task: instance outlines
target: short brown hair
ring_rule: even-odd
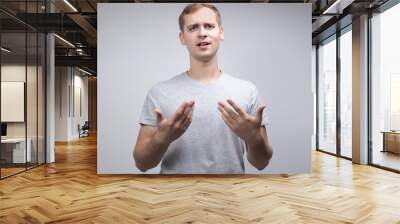
[[[187,5],[183,10],[179,17],[179,26],[181,31],[183,32],[184,28],[184,16],[187,15],[191,14],[204,7],[204,8],[208,8],[212,10],[216,14],[218,25],[221,26],[221,16],[219,11],[214,5],[207,3],[194,3]]]

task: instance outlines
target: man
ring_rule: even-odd
[[[243,157],[245,147],[247,151],[247,158],[250,163],[259,170],[264,169],[268,164],[272,156],[272,149],[268,140],[266,128],[267,117],[256,88],[252,83],[232,77],[219,69],[217,54],[220,42],[225,38],[219,11],[212,4],[196,3],[186,6],[179,18],[180,32],[179,37],[182,44],[187,46],[190,56],[190,66],[189,70],[166,81],[159,83],[150,89],[145,102],[140,119],[141,125],[133,155],[137,167],[143,172],[155,167],[161,162],[161,174],[168,174],[240,174],[244,173],[244,164]]]

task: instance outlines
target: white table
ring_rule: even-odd
[[[20,163],[31,162],[31,143],[32,143],[30,138],[27,138],[27,143],[28,141],[26,153],[25,155],[25,138],[7,138],[5,139],[1,139],[1,144],[7,147],[12,146],[13,148],[13,163]],[[27,161],[24,160],[27,159]]]

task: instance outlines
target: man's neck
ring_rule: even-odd
[[[204,83],[211,83],[218,79],[222,73],[218,66],[218,62],[216,57],[213,57],[215,58],[211,60],[206,62],[195,60],[197,59],[191,58],[190,59],[190,68],[187,73],[193,79],[200,81]]]

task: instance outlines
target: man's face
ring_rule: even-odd
[[[222,41],[224,38],[223,28],[218,25],[217,19],[217,15],[211,9],[203,7],[195,12],[184,17],[184,25],[183,30],[180,34],[180,40],[182,44],[187,46],[188,49],[191,56],[200,61],[206,62],[212,59],[216,54],[218,50],[220,41]]]

